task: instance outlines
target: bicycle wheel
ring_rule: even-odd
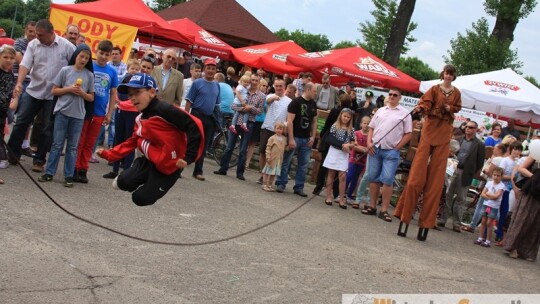
[[[228,143],[227,133],[223,132],[219,132],[215,137],[212,144],[213,150],[213,155],[214,159],[219,166],[222,158]],[[235,167],[237,165],[239,154],[239,148],[241,139],[241,135],[238,138],[229,163],[229,168]]]
[[[220,165],[220,162],[227,145],[227,137],[224,132],[219,132],[214,138],[212,144],[213,157],[217,164]]]

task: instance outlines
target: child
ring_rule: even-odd
[[[3,139],[0,143],[0,168],[2,169],[7,168],[9,164],[5,146],[3,140],[8,110],[12,97],[16,81],[15,77],[11,71],[11,69],[15,61],[15,57],[16,53],[13,47],[3,44],[5,45],[0,46],[0,135]],[[0,178],[0,185],[5,182]]]
[[[115,109],[115,127],[114,146],[115,146],[123,142],[132,135],[136,118],[139,113],[137,109],[130,102],[127,94],[118,93],[117,104],[117,109]],[[121,165],[124,170],[130,167],[133,162],[135,154],[132,152],[119,161],[117,161],[112,164],[113,168],[111,172],[103,175],[103,178],[113,179],[117,176]],[[136,60],[131,60],[128,62],[127,69],[128,73],[122,78],[121,83],[128,83],[133,75],[139,73],[141,67],[139,62]]]
[[[490,247],[492,234],[493,232],[491,228],[494,222],[497,218],[500,205],[501,205],[502,195],[506,188],[506,186],[501,182],[503,173],[503,169],[498,167],[493,170],[492,177],[492,181],[488,181],[481,195],[485,200],[481,209],[482,219],[482,227],[487,227],[487,239],[483,239],[484,232],[482,228],[480,230],[478,239],[473,243],[485,247]]]
[[[361,120],[360,126],[361,130],[355,132],[356,144],[353,149],[350,153],[349,160],[349,165],[347,174],[346,179],[346,183],[347,197],[351,200],[360,176],[362,172],[366,166],[367,152],[367,138],[369,129],[370,116],[364,116]],[[354,208],[358,210],[360,204],[355,202],[350,205]]]
[[[81,132],[83,127],[85,114],[84,100],[91,102],[94,100],[94,83],[93,66],[91,62],[91,50],[86,44],[82,44],[77,47],[70,60],[70,65],[63,67],[53,81],[52,94],[58,97],[53,113],[55,114],[53,133],[53,141],[48,160],[45,174],[38,178],[38,181],[43,182],[52,181],[57,169],[62,150],[67,138],[67,143],[64,164],[64,187],[73,187],[73,178],[74,170],[77,154],[77,148]]]
[[[74,176],[74,182],[88,183],[87,172],[95,143],[98,137],[102,125],[106,125],[111,121],[114,110],[116,100],[118,81],[117,72],[115,68],[107,64],[111,55],[113,47],[112,43],[108,40],[103,40],[98,45],[96,55],[96,59],[93,63],[94,75],[94,83],[95,95],[93,111],[93,118],[85,119],[79,142],[77,158]]]
[[[204,146],[204,133],[201,121],[193,116],[175,106],[159,100],[156,96],[156,81],[150,76],[142,73],[138,73],[132,77],[127,84],[121,84],[118,89],[123,94],[127,93],[133,105],[141,112],[136,119],[136,126],[132,136],[122,143],[109,150],[105,150],[101,148],[96,151],[97,155],[109,161],[117,161],[138,148],[144,155],[136,159],[131,167],[121,172],[113,182],[113,186],[125,191],[132,191],[132,201],[139,206],[151,205],[166,194],[179,178],[180,170],[201,157]]]
[[[275,134],[270,137],[267,144],[266,149],[266,163],[262,171],[263,175],[263,184],[262,188],[264,191],[273,192],[275,191],[272,186],[276,175],[280,175],[284,152],[285,152],[286,140],[285,136],[283,135],[285,128],[285,123],[281,122],[276,122],[274,128]]]
[[[233,102],[233,106],[236,105],[240,105],[245,106],[248,92],[250,85],[251,78],[246,72],[240,79],[239,84],[236,88],[235,96],[236,96]],[[235,127],[238,119],[241,114],[237,111],[234,115],[230,125],[229,130],[235,134],[238,134]],[[247,125],[249,115],[248,111],[242,114],[243,118],[241,127],[245,132],[249,132]]]
[[[196,79],[200,78],[201,74],[201,67],[200,65],[196,63],[192,63],[190,67],[190,70],[191,78],[185,79],[183,81],[183,86],[184,90],[181,107],[185,109],[185,105],[186,101],[185,98],[189,92],[190,89],[193,83]]]
[[[343,209],[348,209],[345,200],[345,171],[347,171],[348,167],[349,152],[355,147],[354,136],[354,130],[352,127],[352,118],[353,114],[352,110],[348,108],[342,109],[336,122],[331,127],[326,140],[329,145],[330,145],[328,153],[323,164],[324,167],[328,168],[327,182],[326,189],[327,191],[325,203],[330,206],[332,205],[332,186],[337,171],[339,175],[339,206]]]

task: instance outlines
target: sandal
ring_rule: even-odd
[[[333,201],[331,199],[330,201],[326,200],[325,203],[326,205],[331,206],[333,205]]]
[[[351,207],[355,209],[359,209],[359,204],[357,203],[351,203]]]
[[[340,204],[342,203],[339,203],[339,207],[342,209],[347,209],[347,204],[346,203]]]
[[[472,233],[474,233],[474,229],[469,226],[461,226],[461,230],[464,231]]]
[[[367,215],[376,215],[377,213],[377,208],[373,208],[369,206],[365,206],[363,210],[361,210],[361,213]]]
[[[380,211],[378,215],[379,218],[382,219],[387,222],[392,222],[392,218],[388,213],[387,211],[384,212]]]

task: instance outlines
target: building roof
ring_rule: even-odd
[[[156,13],[166,20],[170,20],[182,18],[188,18],[206,30],[213,33],[232,46],[237,47],[280,41],[272,32],[242,6],[234,0],[191,0],[171,7]]]

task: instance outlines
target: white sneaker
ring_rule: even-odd
[[[112,183],[113,188],[119,190],[119,188],[117,184],[117,181],[118,177],[119,176],[115,177]]]
[[[0,169],[4,169],[9,167],[9,163],[8,160],[0,160]]]

